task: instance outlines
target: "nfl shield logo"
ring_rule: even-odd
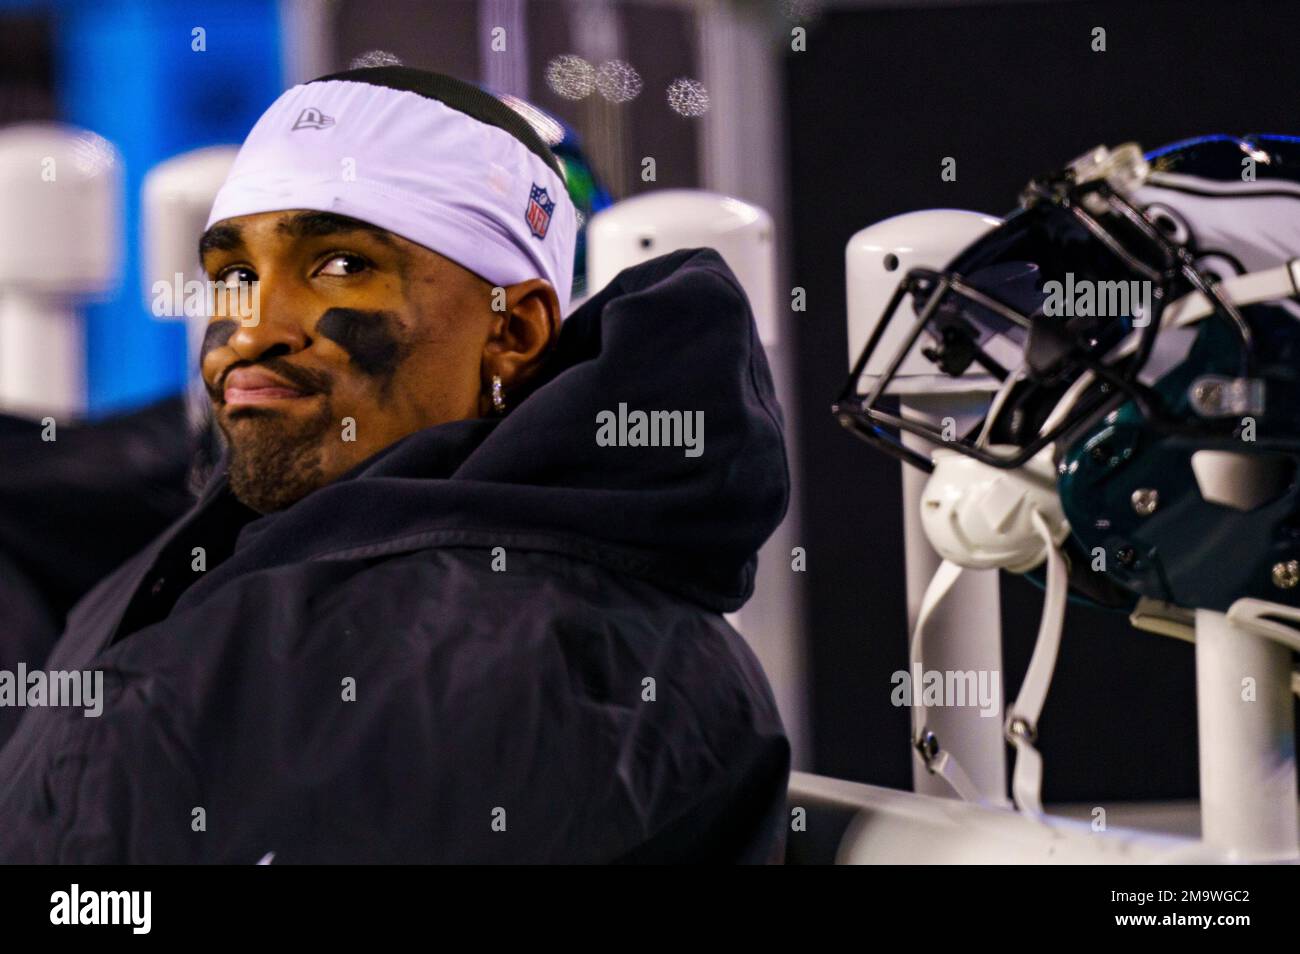
[[[541,187],[534,183],[531,188],[530,198],[526,211],[526,219],[534,236],[540,239],[544,239],[550,222],[555,203],[550,198],[545,188]]]

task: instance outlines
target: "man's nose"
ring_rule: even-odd
[[[264,281],[253,283],[249,302],[252,308],[238,318],[236,330],[227,343],[244,361],[257,361],[272,352],[276,355],[293,354],[306,348],[312,341],[302,317],[303,309],[294,303],[290,294],[276,289],[276,283]]]

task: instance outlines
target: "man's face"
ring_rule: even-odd
[[[492,310],[492,287],[473,273],[427,249],[371,225],[329,213],[292,211],[255,214],[224,220],[207,231],[200,246],[207,277],[228,284],[257,281],[256,322],[214,316],[208,326],[199,363],[216,418],[231,447],[230,486],[240,501],[262,513],[282,509],[408,434],[439,423],[480,416],[484,411],[485,349],[501,316]]]

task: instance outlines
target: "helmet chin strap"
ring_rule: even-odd
[[[1218,292],[1234,305],[1246,305],[1300,296],[1300,257],[1275,267],[1230,277],[1217,284]],[[1216,305],[1199,291],[1194,291],[1167,305],[1161,326],[1184,327],[1215,313]]]
[[[912,703],[913,749],[929,772],[941,776],[961,799],[974,802],[985,802],[977,788],[952,754],[939,747],[937,738],[927,727],[927,709],[924,704],[924,691],[913,685]],[[909,644],[909,672],[918,673],[923,663],[925,634],[929,618],[960,576],[963,567],[945,558],[940,564],[926,589]]]
[[[1047,563],[1045,599],[1039,630],[1029,665],[1018,696],[1008,715],[1005,725],[1006,736],[1017,752],[1012,781],[1012,793],[1015,804],[1024,813],[1042,816],[1041,789],[1043,771],[1041,754],[1034,748],[1037,732],[1037,723],[1045,703],[1058,656],[1068,592],[1068,578],[1064,560],[1042,515],[1036,509],[1030,516],[1045,546]]]
[[[1012,796],[1018,810],[1035,817],[1042,817],[1041,790],[1043,771],[1042,757],[1035,747],[1038,721],[1047,696],[1059,651],[1068,592],[1067,568],[1047,522],[1036,507],[1029,515],[1034,528],[1043,542],[1047,563],[1045,600],[1040,625],[1031,660],[1017,698],[1005,721],[1005,736],[1015,750],[1015,765],[1012,778]],[[961,799],[981,803],[986,802],[954,755],[941,748],[936,737],[928,730],[924,694],[913,687],[912,712],[914,750],[931,773],[940,775]],[[909,646],[909,664],[912,672],[919,671],[923,658],[924,643],[928,620],[959,577],[963,567],[945,558],[926,589]]]

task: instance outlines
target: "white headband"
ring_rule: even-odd
[[[227,179],[215,199],[207,224],[246,214],[297,209],[332,212],[368,222],[441,254],[495,285],[505,286],[540,276],[555,288],[563,316],[569,311],[577,231],[576,212],[562,180],[548,164],[511,133],[420,94],[359,81],[329,80],[295,86],[281,95],[258,120],[240,150]]]

